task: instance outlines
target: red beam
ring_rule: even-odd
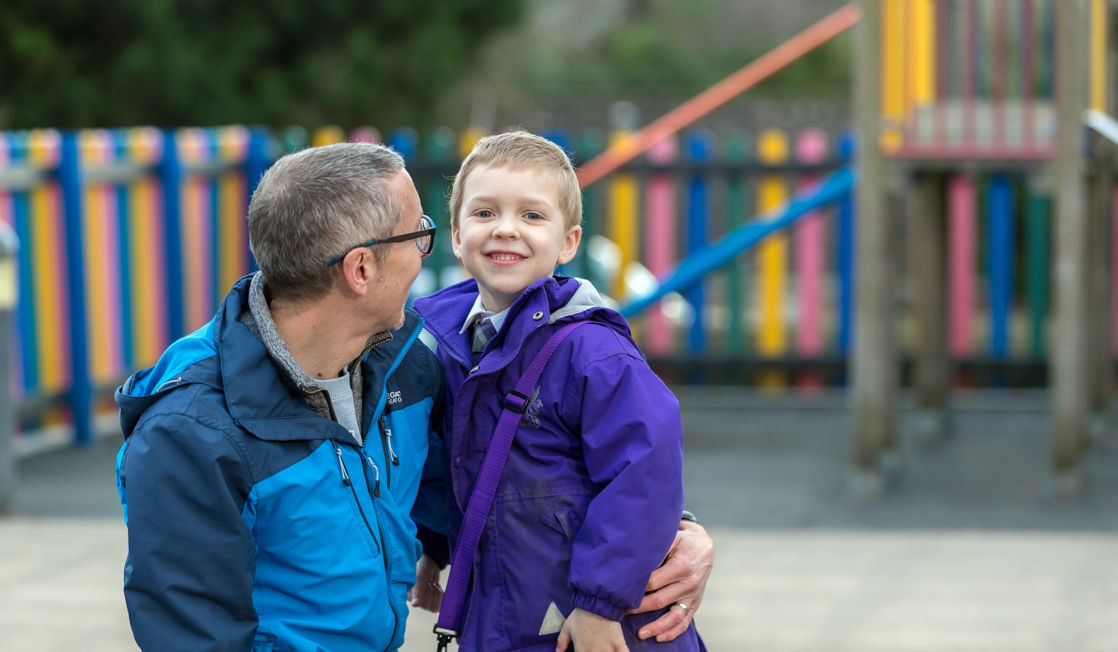
[[[681,105],[632,136],[612,146],[577,170],[581,187],[586,187],[614,171],[660,142],[700,119],[714,110],[848,29],[861,19],[861,11],[854,2],[841,8],[716,84],[702,93]]]

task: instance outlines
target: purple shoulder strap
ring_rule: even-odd
[[[434,631],[438,636],[439,650],[445,650],[451,639],[457,635],[463,605],[471,574],[473,558],[495,497],[496,490],[520,421],[528,406],[530,395],[537,383],[543,370],[558,347],[575,328],[589,322],[579,321],[564,325],[554,333],[540,350],[512,391],[505,396],[504,406],[473,491],[467,505],[438,619]]]

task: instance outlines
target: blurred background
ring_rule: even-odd
[[[15,650],[133,649],[119,585],[126,544],[111,469],[121,439],[111,393],[132,371],[152,364],[170,342],[206,323],[234,280],[253,270],[244,217],[254,184],[277,156],[302,148],[349,140],[385,142],[403,154],[440,238],[411,293],[419,297],[464,277],[450,250],[446,201],[457,164],[482,135],[519,127],[543,134],[569,150],[584,188],[584,246],[563,272],[592,279],[626,315],[651,364],[680,397],[685,427],[687,504],[715,536],[718,561],[696,622],[714,650],[1118,650],[1117,461],[1113,401],[1118,333],[1118,185],[1118,2],[1111,0],[784,0],[775,3],[720,0],[431,0],[427,2],[274,2],[9,0],[0,7],[0,368],[0,451],[0,592],[0,643]],[[427,648],[431,618],[413,613],[407,649]]]
[[[0,103],[0,124],[4,129],[211,126],[242,124],[358,127],[373,124],[383,131],[403,126],[425,132],[435,127],[498,129],[515,124],[534,131],[555,128],[608,128],[608,106],[622,98],[636,102],[650,121],[844,4],[835,0],[788,0],[777,4],[709,0],[682,3],[659,0],[491,0],[435,0],[425,3],[336,1],[323,8],[292,1],[240,8],[217,2],[146,2],[122,0],[97,5],[63,0],[42,3],[8,2],[1,19],[5,36],[0,48],[6,88]],[[842,128],[850,96],[850,41],[829,43],[718,118],[741,127],[741,111],[761,112],[765,121],[779,119],[786,105],[806,127],[825,119]]]

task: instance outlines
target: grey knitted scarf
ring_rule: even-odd
[[[291,386],[301,392],[311,409],[325,418],[331,418],[328,396],[298,364],[286,343],[279,334],[270,312],[267,295],[266,280],[261,272],[257,272],[251,280],[249,291],[249,310],[242,314],[241,320],[246,326],[264,345],[273,361],[280,371],[280,376]],[[367,344],[365,349],[360,356],[348,365],[356,412],[359,420],[362,412],[363,375],[357,370],[361,359],[378,336],[373,336]]]

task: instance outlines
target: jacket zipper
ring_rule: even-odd
[[[391,562],[389,553],[386,547],[382,550],[382,557],[385,570],[386,588],[388,592],[387,602],[393,615],[393,630],[389,640],[389,646],[395,638],[399,625],[399,615],[391,598]],[[375,473],[374,484],[374,496],[379,498],[379,471],[372,458],[362,451],[369,466],[362,465],[367,487],[369,484],[368,467],[372,467]],[[376,500],[374,498],[373,503],[374,513],[381,542],[387,543],[384,537],[384,533]],[[385,648],[386,652],[391,648]]]
[[[393,629],[386,652],[388,652],[399,628],[399,614],[391,599],[391,563],[383,528],[376,499],[380,497],[379,478],[379,469],[364,448],[368,442],[363,438],[364,443],[360,449],[360,453],[374,471],[375,476],[372,486],[372,503],[378,529],[375,534],[357,496],[355,489],[345,467],[340,446],[334,443],[342,474],[343,481],[350,489],[369,534],[375,539],[379,533],[379,548],[382,554],[389,607],[393,615]],[[380,400],[374,415],[374,420],[379,420],[382,425],[386,422],[381,414],[386,404],[388,380],[407,355],[423,327],[424,321],[421,317],[419,324],[410,337],[386,374]],[[390,336],[372,344],[358,359],[362,359],[371,349],[391,339]],[[366,487],[370,486],[367,465],[361,464],[366,483]],[[382,443],[391,435],[382,432]],[[328,399],[332,419],[334,410]],[[392,457],[397,465],[398,459],[393,452]],[[391,451],[390,444],[385,443],[387,450]]]
[[[343,458],[342,449],[336,442],[332,442],[336,452],[344,485],[349,488],[353,497],[366,528],[373,539],[378,551],[381,551],[383,556],[382,544],[383,538],[383,533],[381,533],[381,538],[378,542],[361,504],[357,497],[356,490],[346,469]]]
[[[380,486],[379,469],[366,451],[362,450],[362,454],[368,462],[369,466],[373,469],[375,474],[374,483],[373,497],[380,498]],[[367,479],[367,472],[366,474],[366,481]],[[378,525],[379,527],[379,520]]]
[[[417,339],[425,324],[425,320],[421,317],[419,323],[403,346],[401,351],[385,375],[380,399],[374,413],[374,420],[383,426],[387,423],[382,415],[387,401],[388,381],[407,355]],[[392,632],[389,645],[394,640],[399,628],[399,614],[391,598],[392,589],[391,582],[391,564],[389,552],[386,547],[382,554],[385,571],[386,587],[389,597],[387,601],[394,617]],[[368,465],[372,467],[376,475],[374,482],[376,496],[379,496],[379,471],[371,457],[365,454]],[[373,500],[374,513],[377,517],[377,524],[381,539],[387,546],[379,516],[377,501]],[[382,431],[382,445],[391,453],[391,447],[387,440],[391,435]],[[368,467],[362,465],[366,480],[368,486]],[[393,462],[398,464],[398,459],[392,451]],[[386,454],[386,461],[390,458]],[[390,474],[390,469],[386,471]]]
[[[380,398],[374,412],[374,421],[378,423],[381,437],[382,450],[386,464],[386,487],[391,488],[391,466],[399,466],[400,462],[392,447],[391,440],[391,430],[388,426],[384,411],[386,406],[389,380],[407,355],[424,327],[425,320],[421,317],[419,323],[401,349],[385,376]],[[377,473],[377,494],[379,497],[379,470],[370,458],[366,457]]]
[[[391,489],[391,474],[392,466],[399,466],[400,462],[392,447],[391,439],[392,435],[391,429],[388,425],[385,417],[381,415],[379,422],[381,433],[381,440],[384,457],[387,463],[386,468],[386,483],[388,488]]]
[[[374,420],[380,419],[383,414],[387,402],[388,384],[389,380],[407,355],[417,339],[420,332],[424,329],[425,320],[421,317],[419,323],[407,340],[391,366],[385,375],[381,394],[378,403],[374,412]]]
[[[395,639],[399,624],[399,614],[391,599],[391,563],[383,528],[381,524],[376,498],[380,496],[379,487],[379,471],[371,458],[363,449],[361,454],[375,472],[373,497],[372,501],[375,519],[377,524],[377,530],[375,534],[357,496],[355,488],[344,464],[341,447],[334,443],[344,484],[350,489],[367,530],[374,539],[374,544],[378,544],[377,534],[381,543],[377,546],[382,555],[383,564],[385,569],[386,588],[389,592],[387,602],[393,616],[393,630],[389,639],[389,647]],[[365,478],[367,488],[369,485],[368,471],[366,465],[362,464],[363,474]],[[386,646],[385,652],[391,648]]]

